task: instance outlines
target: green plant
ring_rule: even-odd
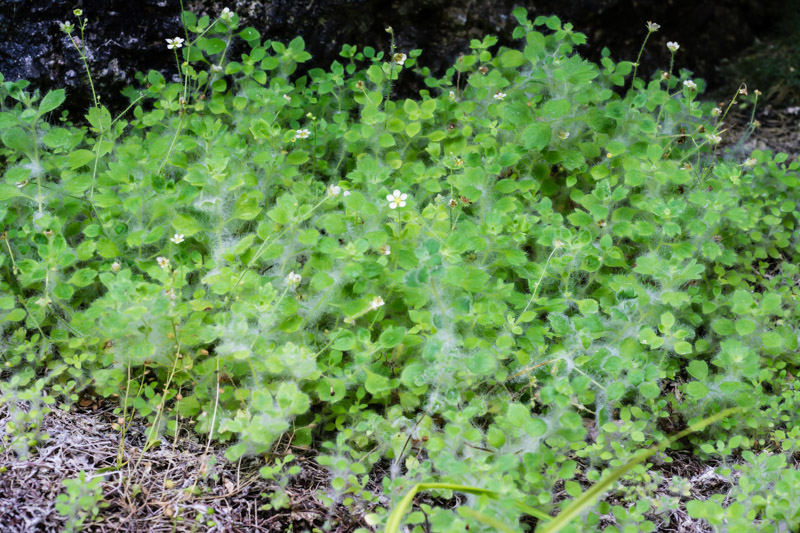
[[[77,478],[63,480],[66,492],[57,496],[55,508],[63,516],[67,517],[67,521],[64,527],[64,531],[69,533],[81,530],[87,520],[92,521],[96,520],[100,511],[103,506],[102,477],[95,477],[87,479],[85,471],[81,470]]]
[[[157,445],[184,421],[211,441],[228,443],[227,459],[263,454],[273,465],[275,446],[313,447],[332,480],[317,496],[378,524],[388,522],[399,495],[431,486],[439,498],[407,516],[416,531],[423,521],[435,531],[491,530],[493,522],[520,531],[523,508],[555,512],[554,492],[561,485],[584,519],[568,525],[573,531],[597,529],[606,501],[591,508],[583,489],[592,484],[613,491],[609,479],[637,485],[611,513],[628,527],[652,528],[661,518],[651,508],[650,468],[640,452],[709,417],[718,424],[685,440],[698,455],[730,458],[736,449],[792,447],[797,437],[793,381],[798,365],[798,163],[786,164],[787,155],[756,151],[742,162],[719,148],[725,111],[697,98],[704,85],[685,70],[630,81],[633,63],[604,57],[598,66],[573,52],[586,38],[556,17],[529,18],[518,8],[520,49],[500,48],[492,35],[480,40],[440,79],[416,63],[420,50],[385,53],[344,45],[340,61],[298,76],[296,67],[310,58],[300,37],[287,44],[266,40],[232,13],[213,19],[184,12],[185,38],[171,38],[164,52],[176,55],[180,83],[153,71],[136,76],[141,88],[130,88],[130,116],[92,106],[80,125],[50,117],[67,96],[62,90],[28,93],[25,82],[0,82],[0,221],[4,237],[0,266],[0,325],[5,343],[3,379],[39,374],[64,401],[86,387],[105,397],[122,397],[122,419],[138,414],[149,422],[147,449]],[[413,69],[426,81],[419,99],[392,99],[392,84]],[[368,477],[382,460],[389,466],[377,495]],[[464,506],[449,500],[455,487],[472,487]],[[240,58],[229,57],[234,38],[250,47]],[[285,465],[268,466],[263,474],[278,477]],[[738,417],[720,419],[730,407],[743,409]]]

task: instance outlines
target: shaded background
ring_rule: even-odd
[[[499,0],[491,2],[472,0],[278,0],[250,1],[184,0],[185,9],[216,17],[225,6],[239,13],[241,28],[251,24],[264,38],[286,42],[301,34],[313,58],[304,68],[327,67],[346,43],[389,50],[389,38],[384,28],[389,24],[395,29],[398,51],[423,48],[420,64],[440,75],[468,48],[469,40],[491,34],[499,36],[501,45],[516,46],[510,35],[516,23],[510,12],[520,4],[528,9],[530,17],[555,14],[588,36],[588,44],[577,49],[585,57],[597,61],[603,48],[608,47],[614,60],[635,60],[649,20],[659,23],[662,29],[653,35],[644,54],[640,74],[668,66],[667,41],[677,41],[682,46],[676,57],[676,69],[687,68],[707,81],[712,92],[733,88],[743,80],[776,101],[791,101],[798,95],[798,73],[793,70],[800,52],[796,39],[799,0],[660,0]],[[135,81],[135,72],[157,69],[170,79],[176,71],[173,54],[165,47],[165,38],[184,34],[179,21],[179,0],[0,0],[0,72],[9,80],[28,79],[34,88],[67,88],[71,117],[82,114],[90,104],[90,92],[79,56],[58,26],[58,21],[76,21],[71,11],[79,6],[89,20],[86,32],[90,67],[103,103],[117,112],[129,103],[119,92]],[[422,86],[411,74],[399,90],[407,94]]]

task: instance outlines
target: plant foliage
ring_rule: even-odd
[[[642,462],[622,472],[613,505],[601,500],[566,527],[573,531],[597,531],[603,515],[609,531],[654,530],[681,501],[657,499],[652,458],[636,454],[700,420],[736,406],[743,412],[681,442],[703,457],[726,460],[741,452],[747,458],[734,504],[690,501],[689,513],[716,526],[738,519],[764,532],[798,527],[797,469],[763,454],[797,452],[798,283],[800,174],[785,154],[723,152],[724,113],[699,100],[688,71],[630,82],[633,63],[604,57],[598,66],[574,53],[586,38],[555,17],[529,18],[517,9],[519,49],[497,48],[494,36],[479,41],[440,79],[417,64],[418,49],[400,54],[343,46],[341,60],[298,76],[297,66],[311,59],[299,37],[287,44],[263,39],[254,27],[240,28],[236,15],[212,20],[183,13],[188,42],[174,50],[181,71],[172,80],[155,71],[139,75],[129,112],[115,119],[103,105],[90,108],[81,126],[56,115],[65,91],[26,92],[26,82],[0,83],[0,274],[3,398],[8,403],[34,387],[46,404],[68,403],[84,391],[120,399],[120,414],[148,419],[152,446],[187,422],[210,439],[228,443],[227,458],[269,454],[276,444],[314,450],[332,480],[317,496],[385,526],[391,510],[410,489],[430,488],[433,495],[402,520],[411,527],[424,523],[434,531],[490,531],[494,522],[521,531],[525,505],[554,515],[610,471],[634,459]],[[392,82],[415,73],[426,81],[418,99],[392,99]],[[264,476],[288,476],[300,469],[270,458]],[[23,419],[15,430],[32,446],[38,438]],[[386,471],[378,491],[368,483],[379,462]],[[248,52],[232,58],[231,45],[237,38],[248,44]],[[465,486],[473,489],[462,506],[449,499]]]

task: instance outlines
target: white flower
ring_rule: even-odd
[[[697,87],[696,83],[691,80],[684,80],[683,85],[692,91],[696,91]]]
[[[59,27],[61,31],[67,34],[70,34],[74,29],[74,27],[71,22],[66,21],[68,22],[59,22]]]
[[[751,157],[744,161],[743,165],[746,167],[753,167],[757,164],[757,160],[753,157]]]
[[[384,300],[379,296],[376,296],[370,303],[370,309],[372,310],[376,310],[385,304]]]
[[[170,239],[173,243],[178,244],[182,243],[184,240],[184,234],[175,233],[173,237]]]
[[[395,53],[393,57],[394,62],[401,66],[403,65],[407,58],[406,54],[402,53]]]
[[[162,256],[157,257],[157,259],[159,265],[162,269],[166,269],[169,268],[169,259],[166,258]]]
[[[16,187],[21,189],[25,187],[28,183],[28,180],[23,180],[16,183]]]
[[[379,250],[381,254],[387,256],[391,254],[391,250],[390,245],[386,244],[385,244],[381,246]]]
[[[395,209],[398,207],[404,207],[406,204],[405,200],[406,200],[408,196],[406,193],[402,193],[398,190],[394,190],[392,194],[386,196],[390,209]]]
[[[182,48],[184,40],[185,39],[178,37],[176,37],[172,39],[166,39],[168,49],[181,48]]]
[[[346,190],[342,193],[344,197],[350,196],[351,194],[352,193],[348,190]]]
[[[565,140],[569,138],[570,134],[569,132],[562,130],[558,132],[558,136],[561,140]]]
[[[720,136],[716,134],[709,134],[707,137],[710,142],[714,144],[721,142],[721,136]]]
[[[301,275],[291,271],[286,277],[286,283],[291,287],[295,287],[299,285],[302,279]]]
[[[667,48],[672,52],[677,52],[680,47],[680,46],[677,42],[671,41],[666,43]]]
[[[328,189],[328,195],[331,196],[337,196],[341,193],[341,189],[339,186],[335,185],[330,185]]]
[[[215,65],[211,65],[211,70],[214,72],[220,72],[223,70],[222,66],[214,64]]]
[[[506,93],[500,92],[499,91],[494,94],[493,98],[497,100],[501,101],[507,96]]]
[[[649,32],[655,32],[659,30],[660,29],[660,25],[656,23],[649,21],[647,23],[647,28]]]
[[[722,114],[722,110],[720,107],[716,107],[712,109],[711,114],[712,116],[716,117],[721,115]]]
[[[168,289],[164,291],[164,294],[172,301],[174,301],[176,298],[176,294],[173,289]]]
[[[285,94],[284,93],[283,97],[287,102],[291,102],[291,97],[289,95]]]
[[[119,272],[121,268],[121,264],[117,261],[116,261],[112,263],[111,268],[114,273]]]
[[[222,11],[220,15],[220,18],[227,21],[230,21],[233,17],[235,13],[231,11],[228,7],[225,7]]]
[[[295,139],[305,139],[309,137],[311,132],[307,129],[303,128],[304,129],[300,129],[296,130]]]
[[[453,90],[449,91],[449,98],[451,101],[455,101],[456,99],[456,94]]]

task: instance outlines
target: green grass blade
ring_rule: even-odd
[[[499,520],[495,518],[463,506],[458,508],[458,514],[469,516],[480,522],[501,532],[506,533],[516,533],[516,531]]]
[[[385,528],[384,533],[397,533],[402,522],[402,519],[413,503],[413,499],[417,493],[423,490],[450,490],[477,495],[486,495],[494,499],[499,499],[499,495],[493,491],[476,487],[449,483],[421,483],[412,487],[399,503],[390,515]],[[548,520],[551,518],[545,513],[520,502],[514,501],[514,506],[521,511],[531,515],[541,520]],[[480,515],[489,520],[496,520],[483,514],[471,511]],[[480,521],[484,521],[476,515],[470,515]],[[485,521],[484,522],[493,527],[497,527]]]

